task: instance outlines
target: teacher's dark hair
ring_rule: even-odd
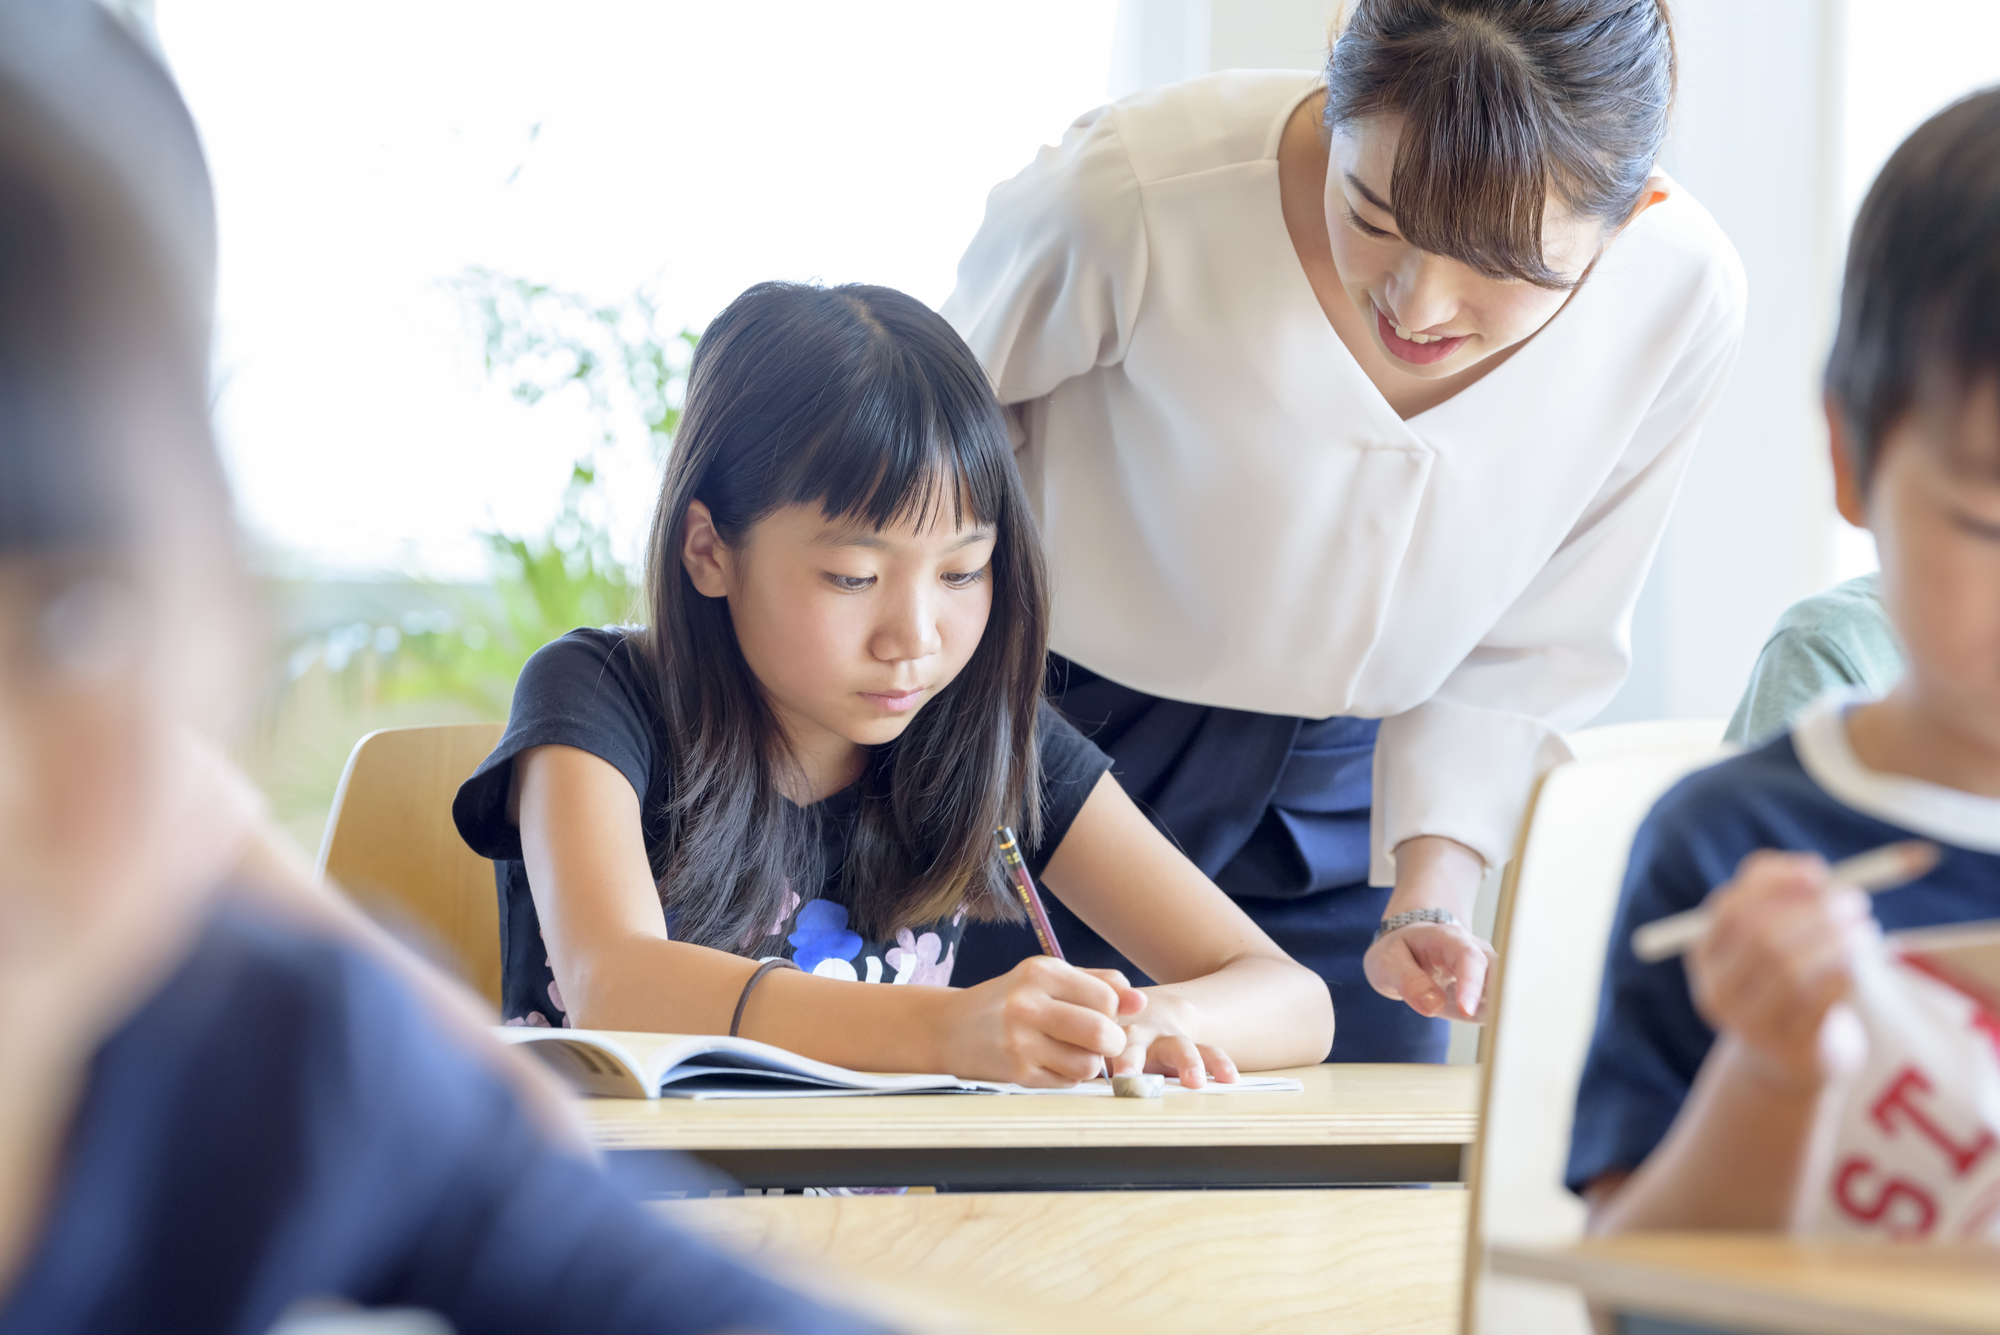
[[[778,725],[739,647],[726,601],[702,596],[682,566],[689,504],[704,502],[724,543],[740,543],[755,523],[785,505],[815,504],[828,519],[881,527],[904,520],[993,525],[992,613],[967,667],[891,742],[870,750],[840,881],[855,928],[873,937],[966,910],[977,918],[1018,918],[995,851],[994,828],[1013,823],[1032,843],[1040,829],[1036,720],[1046,648],[1048,597],[1043,558],[1001,410],[977,359],[940,315],[890,288],[763,283],[740,295],[704,332],[691,367],[687,398],[655,513],[645,582],[651,630],[638,642],[674,764],[654,872],[675,939],[753,954],[785,917],[788,890],[810,899],[822,882],[818,837],[808,814],[782,796],[777,780],[793,763]]]
[[[1838,326],[1825,373],[1824,390],[1844,420],[1848,447],[1864,487],[1874,476],[1884,438],[1904,415],[1924,403],[1955,402],[1981,382],[2000,381],[2000,89],[1969,96],[1931,117],[1897,148],[1875,180],[1858,212],[1847,254]],[[1991,473],[2000,460],[1964,461]]]
[[[1327,65],[1326,129],[1381,115],[1400,116],[1404,124],[1389,188],[1398,232],[1418,248],[1463,262],[1481,273],[1556,289],[1571,285],[1544,262],[1542,229],[1546,202],[1551,194],[1571,213],[1619,226],[1636,208],[1666,136],[1677,73],[1671,25],[1663,0],[1358,0],[1332,46]]]

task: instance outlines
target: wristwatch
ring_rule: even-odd
[[[1430,922],[1448,925],[1457,925],[1459,920],[1449,911],[1437,908],[1421,908],[1396,914],[1381,921],[1377,928],[1373,940],[1378,941],[1390,934],[1405,927],[1420,923]]]

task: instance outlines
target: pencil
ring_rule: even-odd
[[[1067,960],[1056,940],[1038,891],[1017,847],[1013,831],[1004,825],[996,831],[1000,854],[1008,875],[1029,917],[1044,954],[1060,960]]]
[[[1871,894],[1891,889],[1923,876],[1937,864],[1942,851],[1935,845],[1918,839],[1890,844],[1840,861],[1828,869],[1829,886],[1859,889]],[[1681,912],[1644,925],[1633,932],[1631,942],[1633,953],[1643,963],[1657,963],[1681,954],[1692,948],[1708,931],[1713,915],[1706,907]]]

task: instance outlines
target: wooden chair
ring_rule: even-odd
[[[356,744],[337,788],[318,859],[318,875],[331,879],[392,928],[414,925],[426,939],[420,944],[498,1006],[501,969],[497,896],[493,865],[464,844],[451,819],[451,802],[458,787],[499,742],[504,726],[498,723],[387,729],[367,734]]]
[[[1464,1335],[1590,1335],[1592,1327],[1577,1293],[1494,1275],[1485,1266],[1488,1245],[1562,1243],[1582,1236],[1586,1209],[1563,1185],[1577,1086],[1595,1022],[1604,956],[1633,836],[1654,802],[1683,775],[1725,756],[1721,722],[1666,721],[1591,729],[1569,738],[1576,759],[1548,773],[1538,787],[1503,886],[1496,916],[1495,941],[1502,962],[1490,995],[1481,1128],[1469,1175],[1472,1193],[1463,1325]]]

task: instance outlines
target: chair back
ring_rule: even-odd
[[[1604,958],[1634,834],[1656,800],[1681,777],[1726,755],[1720,721],[1662,721],[1590,729],[1568,738],[1575,758],[1548,773],[1537,787],[1496,908],[1495,943],[1501,962],[1490,996],[1480,1140],[1469,1173],[1472,1194],[1464,1326],[1465,1335],[1591,1335],[1593,1328],[1577,1294],[1489,1273],[1484,1260],[1489,1245],[1561,1243],[1583,1235],[1586,1207],[1563,1186],[1578,1082],[1596,1018]]]
[[[421,945],[497,1006],[500,1000],[500,949],[497,893],[492,863],[473,852],[459,836],[450,813],[455,792],[499,742],[504,725],[495,723],[387,729],[367,734],[355,746],[338,785],[318,859],[318,874],[337,883],[373,914],[393,927],[414,925],[426,939]]]

